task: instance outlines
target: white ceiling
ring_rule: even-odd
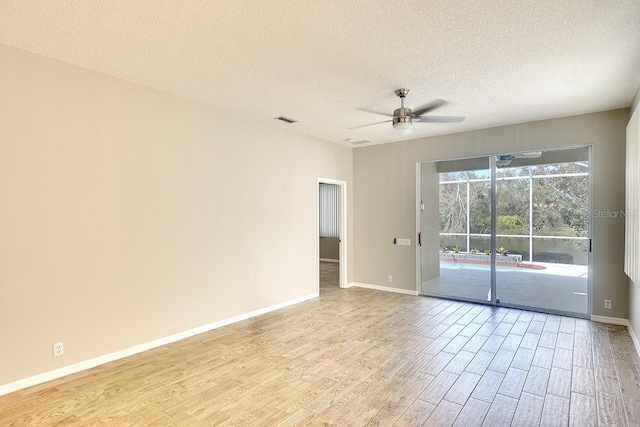
[[[0,4],[0,43],[9,45],[182,96],[237,114],[239,119],[268,122],[329,141],[345,144],[347,138],[381,143],[627,107],[640,85],[640,0],[520,0],[393,0],[330,1],[326,0],[235,0],[223,1],[97,0],[57,1],[3,0]],[[467,116],[461,124],[414,124],[411,136],[392,131],[391,123],[350,130],[348,128],[385,119],[358,108],[392,112],[400,102],[392,92],[399,87],[411,88],[406,106],[415,108],[438,97],[450,102],[432,114]],[[290,125],[272,120],[282,114],[300,122]]]

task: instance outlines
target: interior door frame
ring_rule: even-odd
[[[340,288],[347,288],[347,241],[348,232],[347,223],[347,182],[343,180],[338,180],[329,178],[317,177],[316,188],[316,260],[317,266],[316,270],[317,288],[319,294],[320,288],[320,271],[319,267],[320,251],[320,216],[319,212],[320,208],[320,195],[319,188],[320,184],[326,184],[337,185],[339,188],[339,276],[339,284]]]

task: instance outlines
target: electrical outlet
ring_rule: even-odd
[[[61,342],[53,344],[53,356],[56,357],[64,355],[64,346],[63,342]]]
[[[605,299],[604,301],[604,305],[605,309],[611,309],[612,307],[612,301],[609,299]]]
[[[392,280],[392,275],[388,275],[388,279],[387,277],[388,282],[392,282],[393,278]]]

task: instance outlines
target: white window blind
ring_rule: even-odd
[[[331,184],[319,184],[319,215],[320,237],[339,237],[339,186]]]
[[[640,115],[637,110],[627,127],[626,152],[625,225],[625,249],[624,270],[627,275],[635,284],[640,285],[640,264],[639,260],[640,254],[640,220],[639,216],[640,202]]]

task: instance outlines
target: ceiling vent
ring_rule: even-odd
[[[295,123],[298,121],[284,116],[279,116],[281,117],[277,117],[276,119],[290,124]]]
[[[353,145],[359,145],[368,143],[372,142],[369,140],[365,140],[367,139],[361,140],[357,140],[350,138],[349,138],[345,141]]]

